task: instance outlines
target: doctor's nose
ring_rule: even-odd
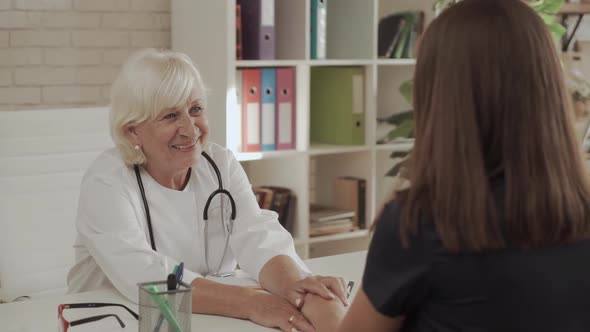
[[[198,127],[196,122],[197,120],[188,115],[183,115],[178,123],[179,123],[179,127],[178,130],[180,135],[192,138],[196,138],[199,136],[200,130]]]

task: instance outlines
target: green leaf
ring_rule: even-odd
[[[548,25],[555,23],[556,19],[556,16],[552,14],[540,13],[538,13],[545,23]]]
[[[407,120],[392,130],[388,133],[388,138],[390,141],[395,139],[398,138],[408,138],[413,131],[414,127],[414,121],[412,120]]]
[[[405,111],[403,112],[395,113],[380,121],[385,121],[390,124],[398,126],[399,125],[404,122],[408,120],[412,120],[414,119],[414,115],[413,111]]]
[[[565,27],[558,23],[551,23],[553,24],[548,24],[549,31],[550,31],[555,41],[556,40],[560,40],[565,33],[566,31]]]
[[[412,104],[412,100],[413,100],[412,96],[413,84],[413,80],[407,80],[400,85],[399,90],[399,91],[406,100],[408,103]]]
[[[395,177],[399,173],[403,166],[403,162],[400,162],[395,165],[387,172],[385,176],[390,177]]]
[[[395,151],[391,153],[390,158],[405,158],[409,153],[409,151]]]

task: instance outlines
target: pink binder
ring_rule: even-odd
[[[242,152],[255,152],[260,151],[260,127],[261,115],[260,111],[261,105],[261,96],[260,92],[261,82],[261,74],[259,69],[242,69],[242,77],[243,81],[242,88],[243,89],[242,94],[243,99],[242,106]]]
[[[276,143],[277,150],[295,149],[295,138],[296,122],[295,113],[296,107],[295,100],[295,68],[292,67],[276,68],[276,97],[277,103],[276,112]]]

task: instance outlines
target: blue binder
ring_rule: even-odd
[[[327,22],[327,0],[311,0],[311,22],[310,31],[311,43],[310,47],[311,53],[311,59],[326,59],[326,44]]]
[[[261,151],[269,151],[276,150],[276,70],[273,68],[266,68],[261,70],[261,99],[262,103],[261,108]]]

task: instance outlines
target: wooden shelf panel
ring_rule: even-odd
[[[362,66],[369,65],[373,64],[373,60],[348,59],[324,59],[322,60],[310,60],[309,62],[310,66]]]
[[[278,150],[276,151],[271,151],[249,152],[241,152],[235,153],[236,159],[241,162],[246,161],[250,161],[267,159],[276,158],[290,157],[303,153],[296,150]]]
[[[416,63],[416,59],[412,58],[410,59],[378,59],[376,62],[377,65],[387,65],[400,66],[404,66],[415,65]]]
[[[586,14],[590,13],[590,4],[572,3],[564,3],[561,8],[559,12],[559,14],[569,15],[580,14]]]
[[[292,67],[306,63],[304,60],[236,60],[236,67],[240,68],[257,67]]]
[[[412,139],[405,139],[407,140],[402,140],[394,142],[387,144],[379,144],[375,145],[375,150],[380,151],[401,151],[403,152],[411,150],[414,144],[414,140]]]
[[[310,147],[309,152],[308,150],[309,155],[314,156],[320,155],[339,154],[344,153],[365,152],[370,150],[371,148],[365,145],[353,145],[349,146],[345,145],[337,145],[319,144],[313,143]]]
[[[369,231],[366,229],[362,229],[364,230],[360,230],[351,232],[341,233],[330,235],[321,236],[315,237],[311,237],[308,241],[309,244],[341,240],[355,238],[364,237],[369,235]]]

